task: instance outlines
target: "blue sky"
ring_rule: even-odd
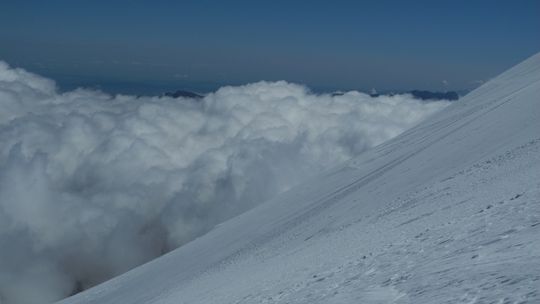
[[[373,87],[382,90],[428,89],[435,90],[468,88],[495,75],[540,50],[540,1],[275,1],[126,1],[22,1],[0,2],[0,59],[55,79],[62,85],[86,85],[121,90],[158,91],[168,87],[188,88],[201,91],[213,89],[224,84],[239,84],[261,80],[285,80],[307,84],[314,89],[369,89]]]

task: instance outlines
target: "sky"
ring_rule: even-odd
[[[468,89],[476,86],[540,50],[540,1],[257,1],[144,1],[140,0],[94,1],[34,1],[0,1],[0,60],[56,80],[60,87],[68,89],[78,86],[94,87],[109,91],[132,93],[157,93],[172,89],[189,89],[200,92],[214,90],[224,85],[236,85],[265,80],[271,81],[282,80],[304,84],[315,90],[407,90],[411,89],[450,90]]]

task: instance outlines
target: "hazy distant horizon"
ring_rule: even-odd
[[[119,94],[133,95],[156,96],[161,95],[167,92],[173,92],[181,90],[204,94],[217,91],[220,88],[226,86],[239,86],[262,81],[276,81],[283,80],[292,83],[300,84],[305,86],[315,93],[330,93],[340,91],[356,91],[369,93],[374,90],[379,93],[385,93],[394,92],[398,93],[416,90],[424,90],[434,92],[440,92],[453,91],[462,95],[478,87],[482,83],[472,84],[468,87],[453,89],[447,89],[443,88],[435,89],[420,87],[382,88],[362,86],[362,83],[355,87],[313,86],[308,84],[280,79],[271,80],[263,79],[243,83],[239,82],[211,82],[182,80],[177,82],[171,81],[133,81],[118,79],[107,79],[96,77],[87,76],[52,74],[45,72],[41,72],[37,69],[38,74],[54,80],[60,92],[67,92],[80,88],[98,90],[112,95]]]

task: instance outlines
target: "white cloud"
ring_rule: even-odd
[[[307,177],[347,159],[398,134],[449,103],[444,102],[424,103],[406,95],[372,98],[368,95],[353,91],[340,96],[311,94],[305,87],[285,82],[261,82],[235,87],[224,87],[200,100],[182,98],[117,96],[81,89],[61,94],[56,92],[54,81],[0,63],[0,229],[0,303],[40,303],[64,297],[80,287],[85,288],[125,271],[178,246],[211,229],[216,224],[272,197]]]

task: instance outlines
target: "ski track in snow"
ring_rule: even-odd
[[[499,156],[474,165],[467,169],[394,201],[379,216],[355,222],[336,223],[312,236],[297,241],[309,243],[299,248],[281,248],[279,243],[288,244],[290,240],[275,239],[271,247],[258,248],[253,251],[247,261],[241,257],[201,276],[192,283],[194,293],[185,290],[177,296],[180,303],[535,303],[540,300],[540,245],[530,241],[540,233],[540,140],[536,140]],[[365,248],[345,244],[361,244],[368,237],[372,238],[369,242],[378,243],[377,239],[395,238],[395,242],[386,242]],[[221,276],[235,279],[222,289],[212,281],[227,280]],[[230,295],[230,290],[241,290],[248,287],[243,298]],[[373,227],[386,226],[387,231],[373,231]],[[212,291],[198,286],[216,286]],[[509,196],[508,189],[519,190]],[[302,231],[297,231],[297,239],[301,239]],[[510,184],[507,175],[514,176]]]
[[[206,235],[161,258],[60,303],[236,303],[481,303],[506,304],[540,303],[540,131],[540,105],[540,53],[473,92],[459,102],[392,140],[242,215],[220,225]]]

